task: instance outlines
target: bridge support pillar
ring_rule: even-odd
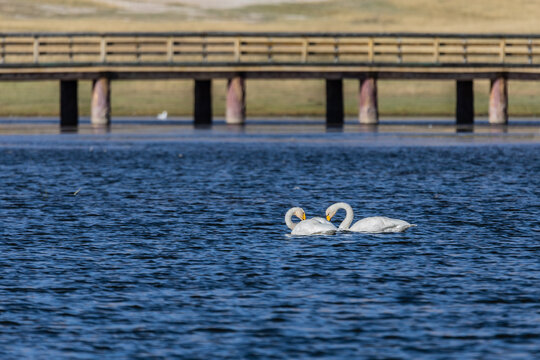
[[[227,91],[226,118],[226,123],[229,124],[242,125],[245,123],[246,113],[246,109],[245,98],[246,94],[245,90],[245,80],[242,76],[237,76],[228,80]]]
[[[508,120],[508,98],[507,83],[507,79],[503,77],[499,77],[492,80],[491,83],[490,95],[489,108],[489,123],[496,125],[503,125],[507,124]]]
[[[359,122],[362,124],[366,124],[371,125],[378,124],[378,110],[377,87],[376,78],[371,77],[360,81],[359,100]]]
[[[474,121],[474,103],[473,80],[458,80],[456,83],[456,125],[473,125]]]
[[[100,127],[109,126],[110,124],[111,103],[110,102],[110,79],[106,77],[101,77],[93,82],[92,96],[91,111],[91,122],[92,126],[96,127]]]
[[[202,127],[210,126],[212,123],[212,99],[211,90],[212,84],[211,80],[195,80],[194,89],[194,125]]]
[[[339,127],[343,126],[344,120],[343,95],[343,83],[342,79],[326,79],[326,125],[332,127]]]
[[[76,129],[78,125],[78,84],[77,80],[61,80],[60,83],[60,127],[67,130],[72,129]]]

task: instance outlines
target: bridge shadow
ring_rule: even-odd
[[[344,129],[344,125],[341,123],[334,124],[330,123],[331,124],[327,123],[325,128],[327,133],[342,133]]]
[[[378,133],[379,131],[379,125],[377,124],[360,124],[359,127],[359,132],[364,133]]]
[[[358,125],[354,125],[354,129],[361,133],[378,133],[379,131],[379,125],[377,124],[356,124]],[[326,133],[340,133],[344,132],[344,125],[342,124],[326,124]]]
[[[78,132],[78,127],[76,126],[61,126],[60,129],[60,134],[77,134]]]
[[[489,132],[492,134],[504,134],[508,133],[508,125],[504,124],[493,124],[489,126]]]
[[[95,126],[96,125],[92,126],[92,133],[98,135],[109,134],[111,131],[111,125]]]
[[[211,130],[212,128],[212,124],[194,124],[193,127],[196,130]]]
[[[473,133],[474,131],[474,125],[472,124],[456,124],[456,128],[455,132],[458,133]]]
[[[241,134],[245,134],[246,130],[246,126],[245,123],[243,124],[225,124],[225,128],[228,132],[233,133]]]
[[[489,131],[487,131],[491,134],[504,134],[508,133],[508,125],[506,124],[489,124],[488,126],[487,124]],[[456,133],[474,133],[475,131],[475,126],[472,124],[457,124],[456,127]]]

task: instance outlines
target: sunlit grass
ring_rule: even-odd
[[[247,116],[325,116],[325,86],[323,80],[247,80]],[[166,81],[112,81],[112,113],[117,116],[154,116],[166,109],[171,116],[191,116],[193,112],[193,80],[170,80]],[[378,82],[378,88],[380,112],[382,116],[453,116],[455,111],[455,81],[427,81],[387,80]],[[59,112],[59,84],[55,81],[42,81],[40,82],[0,82],[0,116],[57,116]],[[540,90],[540,82],[509,81],[509,111],[511,116],[535,116],[540,114],[540,102],[536,101]],[[357,101],[359,82],[355,80],[345,80],[344,85],[344,100],[345,110],[348,116],[356,116],[358,111]],[[489,80],[475,81],[475,111],[477,115],[486,115],[488,110]],[[226,80],[215,80],[213,84],[213,110],[216,117],[224,116],[225,110]],[[91,85],[90,81],[79,81],[79,108],[82,116],[89,116],[90,106]]]

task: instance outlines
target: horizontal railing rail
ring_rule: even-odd
[[[132,64],[137,65],[154,64],[262,64],[355,64],[417,64],[437,66],[442,65],[507,65],[540,66],[540,34],[434,34],[396,33],[252,33],[230,32],[188,32],[184,33],[0,33],[0,66],[32,65],[39,66],[75,66],[83,64]]]

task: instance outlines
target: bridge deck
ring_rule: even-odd
[[[379,78],[471,79],[478,78],[491,78],[502,75],[511,79],[540,79],[540,35],[475,34],[353,33],[217,33],[0,33],[0,80],[67,79],[95,78],[104,74],[114,79],[177,78],[209,78],[230,77],[239,73],[248,78],[360,78],[375,75]]]

